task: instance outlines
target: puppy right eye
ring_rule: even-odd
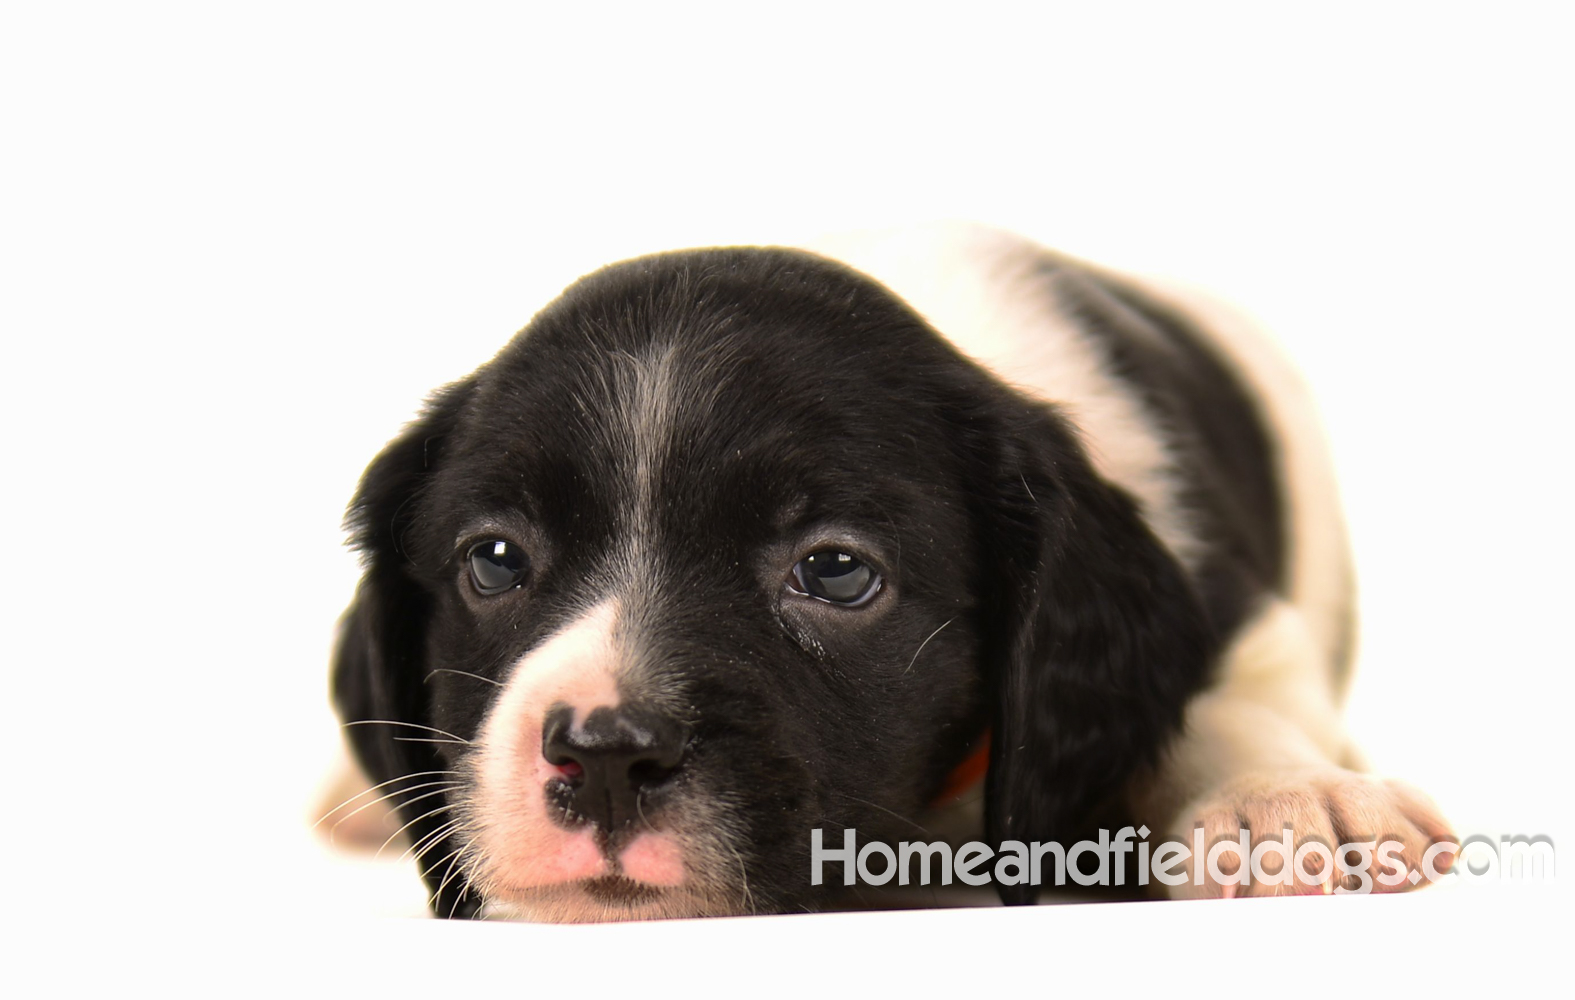
[[[529,560],[521,546],[505,540],[493,539],[478,543],[470,548],[467,556],[472,584],[479,593],[488,596],[496,595],[521,585],[529,571]]]

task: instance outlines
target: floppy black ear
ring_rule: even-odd
[[[1187,699],[1205,682],[1215,645],[1205,613],[1181,566],[1143,522],[1133,498],[1099,477],[1069,426],[1052,408],[1033,406],[1013,415],[994,483],[986,567],[998,585],[996,619],[986,633],[998,644],[987,652],[993,710],[990,766],[986,784],[986,832],[992,842],[1074,840],[1139,770],[1150,767],[1179,728]],[[1007,904],[1034,902],[1038,889],[1025,885],[999,887]]]
[[[352,751],[373,783],[393,782],[377,789],[379,795],[448,777],[431,773],[447,769],[433,744],[412,740],[433,735],[417,727],[431,726],[425,681],[426,631],[434,599],[410,573],[402,542],[417,497],[442,459],[445,438],[450,434],[473,385],[464,381],[443,389],[432,398],[422,416],[380,453],[364,473],[345,520],[354,545],[363,553],[365,571],[353,602],[342,619],[332,675],[332,697],[342,721],[350,724],[345,731]],[[422,816],[448,803],[444,795],[429,796],[404,806],[396,804],[413,797],[397,795],[390,799],[412,843],[435,832],[450,817],[444,812]],[[439,915],[473,915],[478,904],[456,877],[432,903]],[[445,870],[440,865],[426,880],[436,894]],[[426,857],[443,857],[452,847],[435,845]]]

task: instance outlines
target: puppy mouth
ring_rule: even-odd
[[[646,884],[618,874],[612,874],[550,884],[525,887],[504,885],[494,887],[490,893],[498,902],[528,902],[546,895],[561,897],[583,895],[597,903],[612,907],[638,908],[661,901],[673,891],[666,887]]]
[[[661,887],[638,882],[620,875],[609,875],[583,880],[577,886],[587,895],[603,905],[635,907],[655,902],[668,891]]]

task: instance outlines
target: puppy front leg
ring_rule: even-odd
[[[1242,631],[1224,658],[1218,683],[1187,706],[1184,732],[1168,752],[1156,776],[1135,791],[1135,813],[1161,838],[1194,845],[1196,829],[1202,829],[1205,849],[1221,840],[1236,840],[1245,829],[1253,845],[1281,838],[1289,828],[1293,849],[1313,839],[1328,847],[1396,841],[1404,846],[1396,856],[1410,871],[1420,870],[1425,852],[1434,842],[1455,840],[1436,807],[1425,795],[1401,783],[1359,773],[1340,724],[1329,665],[1293,605],[1275,601]],[[1174,897],[1220,897],[1333,891],[1339,884],[1341,868],[1320,852],[1309,852],[1303,863],[1309,877],[1296,877],[1287,885],[1249,879],[1244,886],[1233,878],[1240,862],[1232,851],[1219,855],[1220,880],[1195,852],[1187,861],[1187,882],[1166,890]],[[1387,871],[1375,849],[1368,859],[1346,858],[1365,871],[1374,892],[1411,888],[1409,880],[1390,887],[1377,879]],[[1265,873],[1272,877],[1280,871],[1276,853],[1265,854]],[[1442,855],[1434,860],[1435,869],[1445,870],[1453,859]],[[1310,876],[1327,871],[1322,883]]]

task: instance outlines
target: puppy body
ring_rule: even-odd
[[[391,795],[425,863],[437,913],[471,914],[484,904],[542,919],[600,919],[811,908],[827,898],[807,883],[809,830],[911,839],[948,775],[987,736],[991,744],[982,833],[992,841],[1066,839],[1117,810],[1161,833],[1294,830],[1334,841],[1401,835],[1412,859],[1444,830],[1425,799],[1353,773],[1336,706],[1352,643],[1350,576],[1338,504],[1306,395],[1271,352],[1220,310],[1095,272],[1002,233],[951,228],[846,239],[816,249],[856,270],[787,250],[694,251],[616,265],[575,285],[481,372],[450,389],[369,469],[351,514],[369,569],[342,639],[335,694],[361,764]],[[805,577],[833,564],[871,582],[866,594],[840,595]],[[402,801],[402,787],[439,780],[438,803]],[[502,565],[517,574],[501,592],[484,586]],[[1203,878],[1181,894],[1237,892]],[[1031,901],[1028,887],[1003,887],[1007,902]]]
[[[1185,727],[1156,773],[1133,782],[1127,801],[1136,821],[1184,842],[1198,825],[1213,839],[1234,834],[1237,816],[1259,836],[1277,833],[1280,824],[1329,842],[1362,842],[1380,833],[1397,834],[1415,845],[1447,837],[1447,828],[1424,798],[1407,787],[1358,777],[1359,753],[1347,743],[1338,708],[1355,649],[1354,580],[1333,472],[1312,400],[1297,373],[1259,331],[1230,310],[1192,290],[1097,273],[1007,233],[972,227],[947,227],[839,236],[813,248],[850,264],[897,292],[962,351],[1017,389],[1060,409],[1075,423],[1099,474],[1137,499],[1152,531],[1195,576],[1231,531],[1221,521],[1270,504],[1280,558],[1259,559],[1243,589],[1215,611],[1227,637],[1212,684],[1190,702]],[[1121,364],[1121,355],[1152,341],[1158,326],[1162,335],[1192,339],[1222,365],[1189,388],[1210,395],[1242,394],[1237,406],[1223,408],[1222,421],[1260,423],[1264,450],[1238,457],[1236,471],[1271,479],[1272,490],[1227,476],[1212,482],[1207,493],[1187,487],[1189,465],[1201,460],[1181,442],[1194,432],[1153,399],[1173,386],[1146,384],[1142,365]],[[1215,895],[1230,891],[1206,879],[1172,890],[1177,895]],[[1199,507],[1213,507],[1213,523]]]

